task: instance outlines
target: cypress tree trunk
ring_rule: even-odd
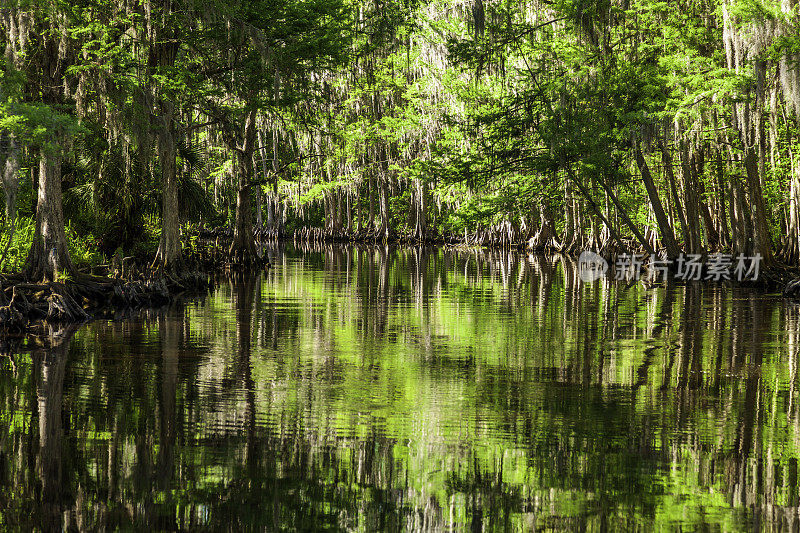
[[[375,213],[375,178],[371,176],[368,183],[369,191],[369,211],[367,224],[367,228],[371,231],[374,229]]]
[[[251,264],[257,256],[255,248],[252,220],[251,186],[247,177],[251,175],[252,163],[248,166],[245,154],[237,153],[238,188],[233,241],[230,250],[233,261],[240,264]]]
[[[340,189],[336,189],[334,193],[336,198],[335,209],[336,214],[335,219],[335,233],[336,237],[341,237],[341,231],[343,223],[344,209],[342,203],[342,197]]]
[[[677,183],[673,168],[672,157],[665,143],[661,141],[660,145],[662,156],[662,162],[669,187],[669,192],[676,212],[681,225],[681,229],[684,240],[684,245],[688,247],[690,240],[685,213],[677,189]]]
[[[540,224],[538,232],[533,236],[529,242],[529,247],[536,249],[541,249],[549,246],[558,239],[555,229],[555,224],[552,215],[548,206],[540,202],[539,208]]]
[[[572,168],[566,167],[567,175],[572,183],[575,185],[584,197],[591,208],[602,222],[609,233],[611,238],[617,243],[621,250],[625,250],[626,248],[619,234],[608,219],[603,213],[601,209],[592,198],[591,193],[584,184],[580,182]],[[598,226],[593,219],[590,218],[592,233],[592,239],[595,241],[594,246],[596,250],[600,251],[600,246],[598,234]]]
[[[155,105],[151,112],[157,116],[159,130],[158,135],[158,154],[161,171],[162,199],[162,231],[158,249],[152,267],[153,269],[174,272],[182,268],[176,156],[177,137],[175,120],[176,108],[171,96],[164,89],[153,75],[161,73],[175,65],[180,35],[179,26],[170,20],[176,6],[167,0],[160,0],[151,4],[146,20],[146,26],[149,32],[148,71],[149,79],[154,83],[150,88],[151,98]]]
[[[426,220],[427,212],[427,188],[424,180],[419,179],[415,181],[416,200],[415,211],[416,215],[415,228],[415,237],[421,241],[425,239],[427,228]]]
[[[648,166],[640,149],[637,145],[635,152],[635,157],[641,173],[642,177],[659,229],[664,247],[666,248],[668,257],[673,258],[677,257],[680,251],[671,226],[664,211],[659,195]]]
[[[352,235],[353,229],[353,223],[352,200],[352,195],[350,191],[347,191],[346,196],[346,206],[347,228],[347,234],[348,236]]]
[[[381,217],[380,233],[383,238],[387,238],[390,230],[389,225],[389,194],[385,180],[381,179],[380,196],[379,198],[380,202],[380,219]]]
[[[267,201],[267,227],[271,230],[275,229],[276,225],[275,208],[273,200],[271,196],[268,196]]]
[[[719,243],[719,237],[707,205],[705,191],[705,186],[701,178],[704,170],[705,159],[703,149],[701,148],[692,155],[692,164],[690,168],[692,175],[692,182],[696,191],[695,198],[695,202],[705,230],[705,237],[708,248],[715,248]]]
[[[758,158],[754,149],[749,149],[746,153],[744,161],[747,179],[748,189],[750,196],[750,205],[753,224],[753,235],[754,253],[759,253],[762,257],[762,261],[767,265],[771,264],[773,260],[773,248],[767,222],[766,210],[764,204],[763,191],[761,186],[761,182],[758,170]]]
[[[786,247],[784,251],[785,260],[790,264],[797,265],[800,260],[800,163],[795,158],[791,148],[791,143],[789,143],[789,153],[791,173],[789,192],[789,205],[787,225]]]
[[[263,224],[262,213],[262,192],[260,184],[256,186],[256,227],[261,228]]]
[[[740,253],[745,253],[745,247],[742,224],[739,217],[740,211],[737,188],[735,183],[735,179],[729,180],[728,191],[728,196],[730,200],[728,212],[729,212],[729,221],[731,232],[731,246],[733,254]]]
[[[747,202],[740,183],[741,178],[735,177],[730,182],[730,192],[731,202],[730,215],[734,246],[734,254],[740,254],[751,255],[753,251],[751,238],[753,233],[751,213],[746,208]]]
[[[161,171],[162,193],[162,232],[153,267],[155,269],[174,272],[180,269],[182,264],[182,254],[180,238],[180,226],[178,196],[178,188],[176,166],[176,143],[174,127],[174,104],[168,103],[163,107],[165,111],[162,121],[162,130],[159,135],[158,144],[158,152]]]
[[[696,181],[699,187],[698,201],[699,208],[706,232],[706,241],[710,248],[716,248],[720,243],[720,238],[714,220],[711,215],[707,202],[705,200],[705,188],[701,180]]]
[[[378,208],[380,220],[379,234],[384,240],[387,239],[390,231],[389,222],[389,206],[390,188],[388,171],[388,162],[389,154],[386,146],[381,145],[377,150],[378,160],[378,200],[379,204]]]
[[[62,157],[60,153],[43,148],[39,152],[39,173],[36,188],[36,225],[33,240],[24,270],[25,276],[34,281],[54,281],[60,274],[75,275],[75,270],[68,251],[62,207],[61,165]],[[42,38],[41,47],[39,81],[42,92],[42,103],[51,107],[57,106],[61,100],[60,90],[66,65],[61,56],[62,52],[59,42],[54,37]],[[65,139],[57,133],[53,133],[52,146],[59,146]]]
[[[418,215],[417,212],[417,205],[418,201],[417,196],[417,189],[415,180],[410,182],[409,187],[409,199],[406,217],[407,226],[411,229],[411,234],[416,236],[416,227]]]
[[[24,271],[27,278],[36,281],[55,281],[61,274],[74,275],[75,269],[69,254],[65,230],[62,205],[61,168],[61,156],[43,150],[40,155],[39,176],[38,184],[35,233]]]
[[[605,179],[601,179],[600,182],[602,186],[615,206],[618,214],[622,218],[624,223],[631,231],[642,246],[646,253],[651,256],[655,255],[655,252],[648,241],[630,218],[627,212],[612,189],[608,185]]]
[[[0,174],[1,184],[5,198],[5,214],[7,223],[11,223],[16,220],[17,208],[16,210],[19,185],[19,144],[13,134],[8,133],[0,135],[0,144],[4,149],[0,155],[2,163],[2,170]],[[7,44],[4,52],[9,65],[21,70],[23,66],[20,61],[17,47],[17,43],[12,39]],[[11,26],[15,26],[11,19],[13,19],[13,11],[11,11],[9,21]],[[5,100],[5,95],[0,87],[0,99]],[[20,28],[16,28],[17,33]]]
[[[718,195],[717,193],[718,214],[720,241],[723,247],[731,245],[731,238],[729,234],[727,209],[726,204],[724,177],[724,164],[722,159],[723,153],[721,149],[717,148],[716,153],[717,160],[716,163],[716,172]]]
[[[387,177],[383,163],[381,163],[381,174],[379,180],[379,184],[380,188],[379,193],[380,236],[385,239],[388,238],[390,229],[389,226],[389,195]]]
[[[563,238],[561,251],[569,253],[573,249],[575,242],[575,229],[576,223],[574,209],[574,202],[572,196],[571,188],[568,180],[564,180],[564,192],[565,196],[564,207],[564,221],[565,219]]]
[[[258,133],[259,148],[261,159],[261,170],[265,184],[266,183],[269,175],[267,160],[267,153],[265,144],[263,128],[258,128]],[[273,208],[269,192],[266,199],[267,209],[267,229],[272,230],[274,221],[273,218]],[[257,202],[258,211],[257,212],[257,225],[261,226],[262,222],[261,205],[262,200],[259,186]]]
[[[355,225],[355,231],[358,235],[360,233],[363,225],[362,220],[363,220],[362,207],[361,191],[364,185],[361,184],[356,184],[355,189],[355,212],[356,210],[355,218],[356,216]]]
[[[681,179],[683,191],[683,199],[685,210],[686,225],[685,234],[687,236],[686,251],[691,254],[701,253],[702,249],[702,244],[699,231],[700,225],[699,210],[696,204],[697,194],[694,188],[694,184],[692,170],[692,164],[687,146],[685,142],[681,142],[680,155],[680,161]]]
[[[331,215],[330,194],[327,192],[323,193],[322,202],[324,214],[323,217],[323,226],[325,233],[330,234],[331,232],[331,221],[332,217]]]
[[[5,198],[5,212],[6,222],[9,223],[16,219],[16,208],[19,185],[19,148],[15,138],[11,135],[7,136],[6,148],[4,158],[5,159],[2,170],[2,187]]]
[[[235,149],[238,180],[237,200],[233,241],[230,248],[230,254],[233,261],[242,265],[252,265],[258,261],[253,230],[251,194],[251,184],[253,173],[253,157],[255,146],[256,133],[255,122],[255,109],[248,113],[244,128],[244,139],[241,147]]]

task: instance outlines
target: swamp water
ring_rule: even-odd
[[[800,525],[798,475],[800,448],[799,308],[773,294],[701,283],[649,287],[605,280],[582,284],[573,261],[514,253],[341,247],[300,249],[288,246],[269,251],[275,266],[258,277],[222,282],[210,297],[124,320],[93,322],[40,347],[31,346],[0,357],[0,529],[273,530],[393,530],[674,529],[797,529]]]

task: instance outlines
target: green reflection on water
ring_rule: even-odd
[[[271,250],[275,265],[266,275],[225,281],[210,298],[128,320],[95,323],[0,358],[0,528],[207,530],[349,529],[354,530],[495,530],[640,528],[782,529],[798,527],[797,459],[800,448],[797,365],[798,309],[774,296],[708,285],[647,287],[604,281],[582,285],[570,260],[509,253],[339,247]]]

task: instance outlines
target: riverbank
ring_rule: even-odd
[[[648,255],[634,238],[618,242],[609,239],[602,242],[575,240],[565,243],[557,241],[550,232],[538,232],[530,236],[507,224],[500,224],[495,226],[465,233],[427,233],[421,237],[411,234],[392,231],[385,233],[373,230],[333,232],[324,228],[306,227],[288,231],[273,230],[262,227],[255,228],[254,233],[262,242],[291,242],[295,244],[345,244],[415,246],[419,245],[513,250],[521,252],[565,255],[577,260],[583,251],[591,251],[606,261],[609,272],[616,276],[621,261],[623,269],[639,262],[642,270],[642,276],[627,274],[621,277],[627,280],[648,277],[651,273]],[[721,248],[700,254],[684,254],[666,262],[657,257],[659,271],[666,270],[679,278],[684,260],[689,266],[686,281],[697,280],[738,284],[780,291],[787,297],[800,298],[800,268],[781,263],[780,257],[767,264],[760,259],[748,258],[742,263],[738,257]],[[193,230],[198,242],[218,242],[232,237],[233,229],[224,227],[210,229],[196,226]],[[736,267],[755,270],[755,278],[742,279],[744,272],[736,273]],[[719,276],[720,259],[729,262],[727,276]],[[653,244],[657,252],[662,252]]]
[[[237,263],[230,253],[230,239],[224,235],[216,238],[200,238],[196,232],[187,232],[183,237],[181,267],[168,272],[152,268],[150,259],[144,255],[124,257],[118,252],[105,264],[93,264],[78,271],[74,276],[51,282],[34,282],[17,273],[0,274],[0,336],[14,336],[35,332],[47,325],[79,324],[98,318],[129,310],[155,308],[164,306],[179,298],[201,296],[213,290],[217,278],[224,274],[269,268],[269,260],[265,256],[245,265]]]
[[[213,290],[217,278],[227,272],[241,271],[244,267],[230,263],[228,251],[231,238],[226,227],[210,230],[201,229],[186,235],[185,271],[178,276],[151,272],[142,259],[128,257],[113,259],[110,265],[100,265],[91,273],[80,273],[76,279],[45,283],[32,283],[17,275],[0,276],[0,335],[19,335],[35,331],[45,324],[78,324],[128,310],[163,307],[178,298],[201,296]],[[268,243],[292,243],[296,246],[338,246],[346,243],[364,246],[413,246],[426,245],[453,248],[502,250],[518,253],[541,253],[567,257],[579,267],[579,252],[565,252],[551,245],[535,247],[528,243],[476,244],[473,240],[453,235],[432,237],[421,241],[407,235],[391,235],[384,241],[376,240],[374,234],[329,235],[322,231],[301,230],[287,235],[268,235],[257,229],[259,248],[263,252]],[[780,266],[761,270],[755,279],[705,279],[705,271],[694,279],[706,282],[755,287],[768,291],[781,291],[787,297],[800,298],[800,272]],[[613,278],[629,283],[640,281],[647,284],[657,281],[644,258],[635,273],[619,271],[619,260],[623,255],[613,256],[606,249],[604,271]],[[675,276],[675,269],[670,267],[670,278],[691,283],[691,278],[683,280]],[[265,254],[260,265],[268,265],[269,261]]]
[[[213,277],[197,272],[188,272],[179,277],[161,276],[150,279],[127,280],[86,274],[82,274],[75,280],[41,283],[32,283],[15,276],[0,276],[0,335],[24,334],[46,323],[82,323],[112,311],[140,308],[151,308],[166,305],[180,295],[200,295],[214,288]]]
[[[213,238],[202,238],[195,232],[187,232],[183,237],[182,266],[169,273],[153,268],[148,257],[114,255],[107,264],[97,264],[78,272],[75,277],[52,282],[34,283],[19,274],[0,274],[0,336],[24,335],[42,329],[46,325],[78,324],[130,310],[160,308],[178,299],[202,296],[212,291],[219,277],[227,274],[268,268],[270,264],[266,255],[247,265],[238,264],[230,253],[230,239],[224,236]]]

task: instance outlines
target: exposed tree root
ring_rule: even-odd
[[[508,223],[502,223],[468,233],[443,235],[428,231],[422,239],[410,234],[403,234],[391,230],[387,236],[377,229],[332,233],[322,228],[307,227],[288,233],[256,230],[256,235],[261,237],[261,241],[289,240],[298,245],[319,245],[330,243],[421,245],[425,244],[432,245],[498,248],[505,249],[576,256],[587,249],[597,253],[613,264],[621,254],[638,253],[645,264],[649,256],[642,251],[639,241],[631,239],[616,240],[607,234],[604,238],[573,235],[560,243],[551,227],[544,225],[534,232],[532,228],[516,228]],[[785,288],[783,295],[800,298],[800,270],[774,263],[769,265],[762,265],[758,279],[743,281],[743,285],[773,290]],[[234,233],[228,228],[202,229],[198,233],[199,241],[212,242],[209,246],[208,258],[225,253],[219,251]],[[247,262],[235,257],[233,261],[224,261],[227,271],[236,270],[242,266],[247,268]],[[645,268],[641,275],[643,280],[646,274]]]
[[[26,332],[40,324],[71,324],[85,322],[106,311],[163,306],[182,293],[201,293],[210,290],[213,284],[209,277],[196,272],[190,272],[178,278],[171,276],[147,279],[128,280],[86,275],[82,275],[75,281],[66,282],[28,283],[21,279],[7,278],[0,282],[0,332],[4,335]]]

